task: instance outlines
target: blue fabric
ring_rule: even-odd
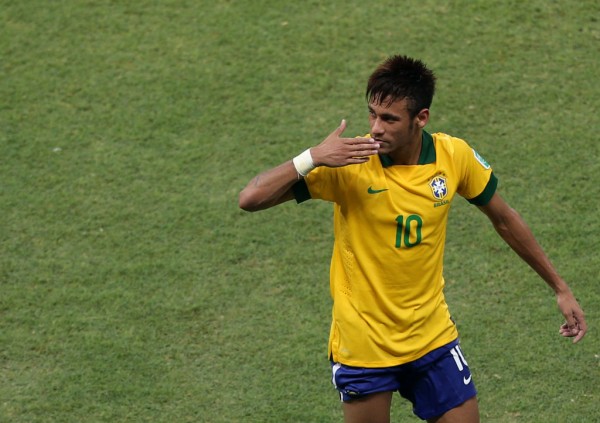
[[[398,366],[386,368],[358,368],[332,362],[333,382],[336,388],[340,393],[342,401],[350,401],[371,394],[381,392],[397,391],[405,398],[411,401],[413,405],[413,412],[420,418],[425,420],[439,416],[463,403],[477,394],[469,368],[460,349],[459,342],[456,340],[429,353],[418,360]]]

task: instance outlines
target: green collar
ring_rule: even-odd
[[[417,165],[423,165],[428,164],[435,163],[436,159],[436,153],[432,135],[427,132],[423,130],[422,135],[422,146],[419,158]],[[392,159],[387,155],[379,155],[383,167],[388,167],[394,164]]]

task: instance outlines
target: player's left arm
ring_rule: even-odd
[[[560,276],[539,244],[528,226],[519,213],[509,206],[499,194],[495,193],[487,204],[479,207],[482,212],[486,214],[501,237],[532,269],[536,271],[555,292],[558,306],[567,321],[560,327],[560,334],[566,337],[574,337],[574,344],[582,339],[587,330],[584,314],[581,308],[566,282]]]

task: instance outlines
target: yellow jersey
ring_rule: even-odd
[[[444,134],[423,132],[422,147],[418,165],[413,166],[393,165],[387,156],[374,156],[366,163],[336,168],[318,167],[293,188],[298,203],[310,198],[334,202],[334,242],[330,272],[330,290],[333,301],[332,322],[329,340],[329,355],[334,361],[356,367],[390,367],[413,361],[457,338],[458,334],[444,297],[443,259],[448,215],[451,203],[456,193],[477,205],[486,205],[496,190],[497,180],[487,162],[463,140]]]

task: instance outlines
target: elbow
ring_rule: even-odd
[[[264,193],[259,189],[254,189],[254,187],[245,187],[240,193],[238,197],[238,205],[242,210],[250,212],[254,212],[266,209],[273,205],[268,197],[265,197]]]
[[[248,186],[239,193],[238,202],[238,206],[242,209],[249,212],[254,212],[267,209],[281,203],[292,199],[293,195],[290,190],[286,191],[282,194],[275,192],[270,193],[261,188],[257,188],[253,186]]]
[[[511,234],[515,229],[515,225],[523,221],[520,215],[515,209],[508,207],[503,214],[497,217],[493,223],[498,233],[500,233],[503,237]]]
[[[247,188],[240,192],[238,199],[238,205],[242,210],[250,212],[254,212],[260,210],[260,205],[256,198],[252,196],[252,194],[248,192]]]

